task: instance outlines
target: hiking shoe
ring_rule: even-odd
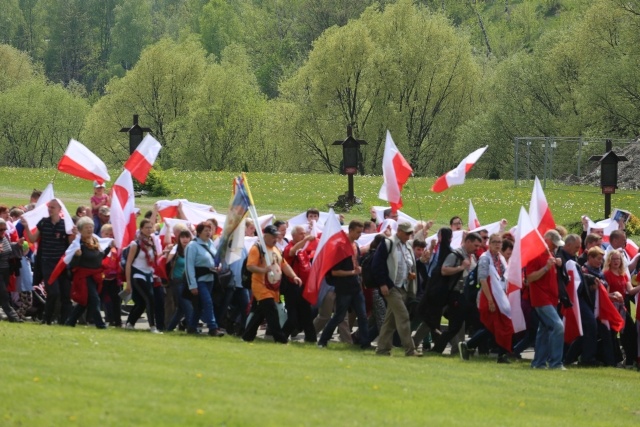
[[[468,361],[470,358],[470,350],[469,350],[466,342],[462,341],[458,343],[459,354],[462,360],[464,360]]]
[[[506,354],[505,354],[498,357],[497,362],[499,364],[509,364],[511,363]]]
[[[417,350],[414,350],[410,352],[405,354],[408,357],[423,357],[423,353],[421,351]]]
[[[127,330],[134,330],[135,328],[136,327],[132,324],[127,322],[125,325],[124,329]]]
[[[208,331],[208,335],[214,337],[222,337],[224,336],[226,332],[224,329],[220,328],[214,328],[216,329],[211,329]]]
[[[162,334],[164,333],[160,331],[156,328],[158,327],[153,326],[151,327],[150,327],[149,331],[154,334]]]
[[[317,345],[318,348],[326,348],[327,346],[327,344],[326,343],[318,342]]]

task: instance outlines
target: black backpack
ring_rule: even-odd
[[[253,273],[248,270],[247,267],[248,253],[247,257],[243,259],[241,270],[241,281],[243,288],[251,290],[252,275]],[[254,246],[257,246],[260,254],[261,260],[265,254],[261,246],[257,243],[255,243]]]
[[[433,275],[429,280],[425,294],[430,306],[444,307],[448,302],[450,293],[458,282],[463,273],[463,271],[450,276],[443,276],[440,271],[435,271]],[[455,255],[456,259],[454,266],[460,266],[465,258],[455,250],[450,253]]]
[[[361,258],[360,262],[360,266],[362,270],[362,283],[365,288],[376,288],[376,283],[375,285],[372,263],[374,257],[375,251],[370,250]]]
[[[464,295],[466,300],[471,303],[476,304],[477,295],[479,291],[481,286],[478,277],[478,269],[479,261],[473,270],[471,270],[469,274],[465,280],[464,287]]]
[[[131,246],[131,242],[127,247],[124,248],[121,254],[120,261],[120,265],[122,269],[123,273],[125,272],[127,260],[128,258]],[[140,250],[140,246],[138,241],[136,239],[136,253],[134,259],[139,255]]]

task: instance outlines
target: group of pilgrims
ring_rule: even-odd
[[[60,199],[38,200],[42,193],[34,191],[27,206],[0,206],[0,304],[8,322],[38,321],[43,324],[75,327],[78,323],[99,328],[141,329],[140,319],[146,319],[150,333],[181,333],[219,337],[230,335],[252,342],[262,329],[264,338],[278,343],[303,342],[325,348],[337,341],[384,356],[401,351],[407,356],[419,357],[425,354],[450,354],[468,360],[476,354],[496,357],[497,363],[510,363],[532,353],[531,368],[563,370],[570,366],[638,367],[638,330],[633,314],[636,306],[638,257],[626,237],[623,221],[593,222],[584,216],[582,235],[568,233],[561,225],[539,232],[545,249],[526,260],[514,251],[518,236],[505,219],[482,227],[478,222],[465,225],[459,215],[451,218],[448,225],[435,229],[433,221],[420,221],[386,207],[373,207],[367,219],[344,222],[344,216],[311,209],[285,221],[270,216],[242,219],[244,241],[233,260],[216,257],[224,221],[211,207],[182,200],[155,204],[152,210],[138,217],[135,237],[126,248],[116,248],[110,216],[110,198],[103,185],[96,182],[89,206],[78,206],[73,217],[66,219]],[[328,221],[339,221],[344,237],[329,255],[320,255],[317,247]],[[506,273],[515,258],[521,275],[521,287],[514,293]],[[40,203],[46,205],[46,214],[34,225],[24,217]],[[314,271],[315,262],[332,263]],[[319,287],[311,283],[322,270]]]

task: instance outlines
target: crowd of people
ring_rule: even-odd
[[[230,334],[252,342],[262,326],[276,343],[286,343],[299,334],[322,349],[329,346],[337,329],[337,340],[387,357],[395,346],[402,348],[406,356],[421,357],[425,352],[440,354],[450,347],[450,353],[468,361],[472,355],[496,353],[498,364],[522,358],[522,353],[533,346],[532,369],[565,369],[567,365],[638,367],[638,329],[631,314],[635,296],[640,290],[635,280],[638,257],[628,256],[623,222],[604,243],[604,231],[584,223],[583,235],[569,234],[560,225],[543,233],[547,250],[522,267],[523,288],[518,298],[527,329],[519,332],[504,327],[503,306],[508,285],[506,275],[515,240],[503,219],[499,232],[480,228],[464,233],[459,244],[453,245],[454,234],[464,227],[458,215],[430,236],[433,221],[405,221],[389,208],[380,215],[374,209],[366,221],[353,220],[344,228],[351,254],[328,268],[314,307],[303,294],[308,283],[321,228],[319,210],[308,209],[305,223],[289,227],[286,221],[276,221],[262,228],[264,246],[257,242],[243,249],[240,258],[227,265],[216,258],[221,228],[214,218],[195,224],[178,223],[163,233],[156,208],[143,216],[135,238],[125,249],[100,243],[114,236],[109,219],[109,199],[103,185],[96,184],[90,208],[81,206],[75,211],[73,232],[68,235],[57,199],[46,201],[49,213],[32,228],[21,216],[33,207],[41,193],[34,191],[29,206],[9,208],[0,204],[0,303],[8,322],[22,322],[30,318],[48,325],[76,326],[79,322],[101,329],[112,327],[133,330],[145,312],[150,332],[159,334],[181,330],[188,334],[218,337]],[[568,310],[579,311],[581,333],[568,339],[563,320]],[[54,270],[74,239],[78,244],[67,270],[54,276]],[[609,299],[622,321],[614,325],[602,314],[603,298]],[[249,217],[243,221],[246,239],[256,236],[256,224]],[[573,295],[571,284],[578,284]]]

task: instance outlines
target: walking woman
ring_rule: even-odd
[[[127,321],[125,329],[134,329],[137,321],[146,310],[151,333],[161,333],[157,328],[155,322],[155,306],[153,290],[154,279],[153,278],[154,268],[156,264],[157,256],[156,248],[153,239],[154,226],[150,220],[145,218],[140,222],[140,229],[137,238],[130,244],[125,269],[125,274],[127,285],[126,292],[131,293],[134,302],[134,306],[129,315]]]
[[[101,252],[99,241],[94,235],[94,221],[88,217],[81,217],[76,224],[80,237],[80,247],[75,253],[70,265],[73,274],[71,295],[77,303],[65,323],[68,326],[74,327],[80,317],[85,311],[98,329],[106,329],[106,325],[100,313],[100,294],[103,282],[103,268],[102,263],[104,258],[110,251],[111,247]]]
[[[11,243],[6,234],[7,228],[7,224],[4,219],[0,219],[0,305],[2,307],[10,322],[23,322],[11,306],[10,301],[10,296],[7,290],[7,286],[9,285],[10,271],[10,265],[9,260],[13,253],[12,246],[22,245],[22,243]]]
[[[214,285],[215,251],[212,240],[213,232],[217,228],[212,221],[208,220],[199,224],[196,228],[197,237],[187,245],[185,255],[185,265],[187,284],[193,298],[194,311],[188,326],[188,333],[197,334],[197,329],[199,318],[207,325],[209,336],[221,337],[225,335],[226,331],[218,326],[214,313],[212,294]]]
[[[167,263],[170,267],[170,275],[169,279],[171,283],[168,289],[172,292],[175,303],[176,301],[177,309],[167,327],[167,331],[173,331],[183,317],[189,322],[193,314],[193,308],[191,299],[184,298],[183,293],[187,286],[185,278],[185,250],[187,245],[191,242],[192,236],[190,230],[182,230],[179,234],[177,244],[174,249],[170,252],[167,258]]]

